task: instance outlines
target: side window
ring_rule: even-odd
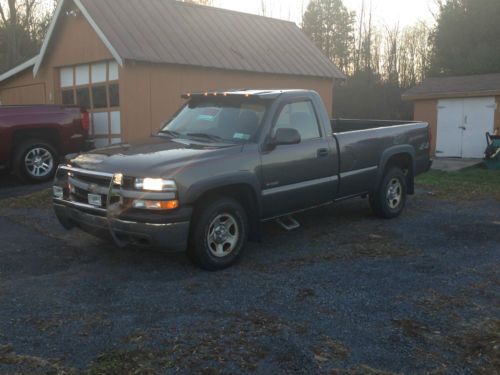
[[[309,101],[303,101],[299,102],[291,103],[284,106],[275,124],[274,131],[280,128],[292,128],[298,131],[302,140],[316,139],[321,137],[319,126],[312,103]]]

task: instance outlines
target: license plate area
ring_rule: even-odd
[[[101,195],[97,194],[88,194],[88,204],[96,207],[102,207],[102,199]]]

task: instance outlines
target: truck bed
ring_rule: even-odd
[[[358,131],[372,129],[395,126],[418,123],[411,121],[404,121],[382,120],[374,120],[346,119],[339,118],[331,120],[331,125],[333,133],[340,133],[352,131]]]
[[[331,123],[333,135],[337,142],[340,156],[339,169],[341,178],[340,191],[340,196],[346,196],[364,191],[373,191],[379,172],[379,163],[384,160],[384,154],[389,150],[396,148],[414,153],[413,157],[415,162],[413,173],[417,175],[428,169],[428,149],[423,150],[420,146],[428,142],[428,124],[422,122],[406,121],[368,120],[334,119]]]

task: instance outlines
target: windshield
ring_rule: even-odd
[[[220,99],[221,100],[201,101],[192,101],[187,105],[166,124],[160,132],[178,138],[197,138],[205,140],[214,141],[240,143],[252,141],[258,132],[266,111],[266,104],[263,100],[245,99],[243,104],[242,100]]]

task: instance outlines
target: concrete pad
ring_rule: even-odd
[[[482,159],[470,158],[435,158],[432,167],[433,170],[438,170],[451,172],[455,171],[459,171],[466,168],[475,166],[480,164],[484,161]]]

